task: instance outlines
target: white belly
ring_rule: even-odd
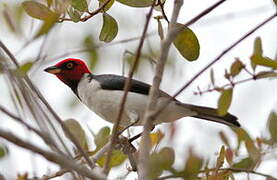
[[[88,84],[88,79],[84,78],[80,82],[78,86],[78,94],[83,103],[87,105],[94,112],[105,120],[113,123],[116,121],[119,111],[120,105],[124,92],[119,90],[103,90],[100,85],[97,81],[93,80]],[[140,119],[136,125],[141,125],[144,113],[147,103],[148,99],[147,95],[130,92],[129,91],[125,105],[125,110],[121,121],[121,125],[124,126],[131,124],[134,116],[133,115],[137,116]],[[195,115],[195,112],[191,112],[190,110],[185,109],[181,106],[176,105],[173,101],[156,119],[155,124],[163,122],[167,122],[176,120],[184,116],[188,116]],[[158,104],[162,103],[166,98],[159,98],[160,102]]]

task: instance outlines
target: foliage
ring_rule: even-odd
[[[92,1],[84,0],[68,0],[64,1],[54,0],[30,0],[22,2],[18,7],[6,3],[3,7],[3,18],[11,32],[19,37],[27,31],[22,29],[23,20],[27,17],[38,24],[31,32],[23,49],[38,40],[44,39],[37,57],[28,58],[25,62],[15,63],[7,62],[0,51],[0,73],[4,74],[8,85],[13,104],[16,108],[19,117],[1,110],[5,114],[16,120],[24,127],[39,136],[52,152],[68,158],[80,165],[87,163],[86,155],[92,159],[92,164],[103,169],[108,158],[107,152],[101,153],[111,138],[111,128],[103,127],[96,133],[88,134],[84,125],[73,119],[64,120],[60,122],[58,116],[43,100],[30,80],[32,70],[41,65],[43,61],[50,60],[42,55],[47,38],[55,28],[68,22],[81,23],[91,20],[98,14],[101,18],[102,26],[95,26],[99,33],[95,36],[89,33],[82,36],[81,50],[75,51],[87,54],[89,67],[93,69],[100,63],[101,54],[98,47],[111,45],[118,43],[116,39],[123,26],[122,22],[114,17],[112,9],[116,7],[119,3],[124,5],[124,8],[149,8],[153,5],[158,14],[155,18],[157,27],[154,31],[160,36],[161,44],[165,41],[167,29],[171,25],[179,31],[173,41],[173,45],[179,54],[193,66],[194,61],[198,60],[202,46],[202,42],[192,28],[180,23],[171,24],[166,16],[168,9],[164,9],[169,1],[159,0],[154,5],[152,0],[99,0],[96,7],[92,7]],[[151,148],[149,162],[149,179],[160,179],[179,178],[188,180],[203,179],[235,179],[235,174],[241,172],[261,175],[271,179],[277,179],[266,174],[259,173],[259,169],[265,161],[265,157],[273,157],[272,151],[276,151],[277,135],[277,113],[272,110],[267,121],[267,126],[259,137],[253,137],[245,128],[230,128],[228,135],[226,129],[219,131],[218,136],[222,142],[217,154],[206,157],[200,153],[196,153],[194,147],[184,149],[181,156],[175,152],[175,148],[169,143],[165,145],[168,134],[160,129],[150,132]],[[253,44],[253,52],[249,58],[248,62],[243,61],[241,57],[236,57],[230,67],[226,67],[224,77],[226,84],[219,85],[217,69],[210,69],[210,85],[202,91],[199,86],[197,93],[201,95],[214,91],[219,93],[217,112],[220,116],[226,115],[234,100],[233,96],[238,84],[262,79],[271,80],[276,80],[277,74],[277,61],[266,56],[263,49],[263,42],[261,37],[257,37]],[[123,144],[118,144],[112,151],[111,161],[109,165],[108,170],[129,165],[133,155],[136,165],[138,157],[137,146],[127,140]],[[144,51],[140,53],[139,61],[148,60],[154,66],[159,56],[159,49],[152,50],[149,45],[149,53]],[[131,50],[125,50],[122,61],[132,67],[136,53]],[[8,147],[0,143],[0,161],[9,155]],[[30,116],[35,125],[31,126],[20,118]],[[169,142],[177,138],[174,133],[175,129],[172,125],[169,129],[172,133]],[[18,175],[17,179],[28,179],[31,175],[26,173]],[[134,147],[135,152],[124,149],[125,143]],[[61,176],[65,173],[63,169],[49,177]],[[63,130],[68,140],[64,140],[60,134]],[[72,146],[68,146],[63,141],[71,141]],[[68,132],[77,140],[73,142]],[[135,168],[125,168],[127,173]],[[182,160],[182,165],[177,164],[177,160]],[[82,177],[76,170],[69,170],[76,173]],[[131,24],[137,20],[133,17],[133,22],[127,22]],[[159,42],[155,42],[155,46],[159,47]],[[76,142],[80,145],[81,149],[77,147]],[[177,64],[175,58],[172,63]],[[146,37],[145,41],[151,41]],[[63,167],[63,163],[57,165]],[[236,142],[231,141],[235,138]],[[73,148],[74,153],[71,154]]]

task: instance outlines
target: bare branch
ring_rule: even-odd
[[[163,17],[167,22],[168,23],[170,23],[165,12],[164,7],[164,3],[166,2],[162,3],[161,0],[158,0],[158,5],[160,6]]]
[[[105,7],[111,0],[106,0],[103,4],[99,5],[101,6],[94,11],[92,12],[86,12],[90,15],[88,15],[80,19],[81,22],[84,22],[96,15],[102,11]],[[61,18],[60,17],[59,22],[68,21],[72,21],[72,19],[68,18]]]
[[[217,170],[222,171],[230,171],[234,173],[248,173],[257,175],[265,177],[269,179],[270,180],[277,180],[277,178],[274,177],[270,175],[263,173],[258,172],[254,170],[247,169],[241,168],[219,168],[221,169],[217,169]],[[164,180],[168,179],[177,178],[181,176],[175,175],[167,175],[169,176],[165,176],[161,177],[155,179],[158,180]],[[210,169],[208,169],[199,171],[199,173],[206,173],[208,170],[208,172],[216,170],[216,169],[214,168]]]
[[[227,0],[221,0],[219,1],[210,7],[206,9],[195,17],[186,23],[185,22],[185,26],[189,26],[197,21],[201,18],[209,13],[224,2]]]
[[[124,94],[121,101],[120,105],[120,109],[117,118],[113,127],[111,141],[111,146],[108,152],[107,158],[105,163],[104,170],[107,174],[109,170],[109,165],[111,157],[114,144],[117,137],[117,133],[124,110],[125,103],[127,98],[127,95],[131,85],[132,75],[133,77],[134,72],[138,65],[139,60],[146,35],[152,13],[154,8],[155,2],[154,0],[146,18],[146,23],[145,23],[142,35],[137,49],[135,58],[133,66],[126,81],[124,85]]]
[[[209,88],[203,91],[200,90],[199,92],[194,92],[195,95],[201,95],[208,92],[218,91],[216,90],[225,88],[234,87],[239,84],[246,83],[246,82],[259,80],[267,78],[273,78],[273,76],[277,77],[277,72],[271,71],[266,71],[261,73],[255,74],[251,74],[251,77],[249,78],[244,79],[236,81],[232,81],[232,83],[228,83],[221,86],[217,86],[212,88]]]
[[[11,133],[4,130],[0,129],[0,136],[16,145],[21,147],[32,151],[41,155],[45,158],[50,161],[58,164],[62,167],[73,170],[84,176],[88,177],[92,179],[105,179],[105,177],[101,172],[100,170],[95,168],[92,170],[90,170],[86,167],[80,164],[75,162],[74,159],[64,156],[60,154],[56,154],[56,153],[44,150],[26,141],[24,141]]]
[[[175,0],[174,3],[174,7],[172,16],[171,21],[169,25],[169,29],[166,37],[164,41],[162,41],[160,53],[161,53],[158,59],[155,74],[153,81],[153,84],[150,90],[149,97],[147,105],[145,114],[143,118],[144,129],[143,132],[139,150],[138,172],[139,178],[141,180],[147,180],[149,176],[148,177],[149,171],[149,161],[150,143],[150,139],[149,134],[153,125],[153,121],[152,123],[153,118],[152,113],[156,107],[156,105],[158,97],[159,92],[158,94],[160,84],[163,74],[165,64],[167,59],[170,46],[175,38],[179,31],[177,30],[176,26],[174,26],[177,20],[181,7],[183,4],[183,0]]]
[[[46,144],[48,144],[53,147],[56,147],[52,140],[48,135],[49,134],[46,134],[32,127],[28,124],[25,122],[20,118],[15,115],[7,110],[7,109],[0,105],[0,111],[1,111],[12,118],[13,119],[15,120],[26,127],[28,129],[34,132],[44,140]]]
[[[60,124],[64,131],[66,133],[77,148],[79,151],[83,156],[87,162],[91,169],[93,169],[95,165],[91,162],[88,156],[84,151],[79,143],[69,130],[64,124],[60,118],[56,113],[51,107],[43,96],[40,92],[35,86],[29,78],[28,76],[24,76],[26,77],[24,79],[32,90],[43,103],[50,112],[54,117],[59,124]],[[18,69],[19,67],[19,65],[15,57],[3,43],[0,39],[0,46],[4,51],[10,58],[16,66]]]

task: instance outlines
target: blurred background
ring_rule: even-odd
[[[138,39],[121,42],[123,40],[141,36],[145,21],[149,8],[131,8],[116,1],[108,12],[117,22],[119,27],[117,37],[110,43],[101,42],[98,37],[102,27],[102,15],[97,15],[85,22],[74,23],[65,21],[56,25],[49,33],[35,40],[30,41],[40,26],[42,22],[28,16],[20,6],[23,1],[10,0],[0,0],[0,12],[0,38],[16,57],[21,65],[39,59],[39,63],[34,64],[28,72],[30,78],[60,117],[65,120],[71,118],[78,120],[86,131],[93,150],[93,138],[91,131],[96,133],[104,126],[112,127],[112,125],[98,117],[79,101],[70,89],[53,76],[44,72],[43,69],[65,58],[71,57],[86,60],[94,74],[118,74],[127,76],[132,59],[138,45]],[[229,0],[190,26],[198,38],[200,45],[200,55],[197,61],[190,62],[185,60],[174,47],[171,48],[162,83],[161,89],[172,95],[184,85],[188,80],[239,38],[275,12],[276,8],[272,0]],[[174,167],[178,168],[182,166],[190,148],[197,154],[206,159],[208,164],[214,164],[219,150],[223,143],[219,135],[220,130],[225,133],[232,147],[236,146],[236,135],[229,127],[188,117],[175,121],[175,125],[166,124],[158,125],[155,130],[160,130],[166,135],[158,147],[170,146],[175,150],[175,157]],[[233,99],[229,111],[238,117],[242,126],[254,140],[257,137],[269,137],[267,126],[267,120],[270,112],[277,110],[277,85],[276,80],[266,80],[250,81],[236,86],[233,93]],[[224,76],[225,69],[229,69],[235,58],[239,58],[250,69],[250,57],[253,52],[254,39],[259,36],[262,41],[264,55],[276,60],[277,36],[277,22],[275,18],[245,40],[228,53],[217,63],[213,67],[216,84],[221,85],[229,83]],[[59,167],[49,162],[40,156],[18,147],[0,138],[0,143],[7,147],[9,153],[0,160],[0,173],[8,179],[14,179],[19,174],[27,173],[39,177],[45,174],[57,171]],[[157,31],[157,21],[152,18],[148,32],[152,34],[146,38],[142,52],[143,56],[140,65],[135,74],[134,78],[148,83],[152,82],[154,65],[151,61],[158,57],[160,46],[160,38]],[[200,76],[192,85],[176,98],[182,102],[213,107],[217,107],[217,103],[220,93],[214,91],[195,96],[198,87],[204,91],[211,83],[209,70]],[[178,22],[183,24],[216,2],[216,0],[196,0],[192,1],[184,0],[184,4],[181,10]],[[40,139],[7,116],[0,114],[0,127],[10,131],[40,146],[46,147]],[[11,99],[10,91],[4,76],[0,74],[0,103],[13,112],[17,113]],[[277,177],[277,155],[274,150],[273,156],[264,160],[257,170]],[[20,16],[15,25],[16,31],[10,28],[3,14],[6,10],[14,16]],[[113,169],[108,177],[115,179],[126,172],[127,162]],[[170,17],[173,8],[173,1],[167,1],[164,6],[166,14]],[[82,50],[93,44],[99,47],[89,52]],[[141,131],[141,127],[133,127],[130,132],[134,134]],[[89,4],[90,9],[96,9],[98,3],[93,1]],[[263,177],[249,174],[249,179],[266,179]],[[244,173],[236,175],[236,179],[247,179]],[[247,73],[242,73],[236,78],[243,79],[248,77]],[[130,173],[126,179],[132,179],[136,178],[136,173]],[[245,157],[246,152],[245,148],[240,151],[241,157]],[[153,16],[161,15],[161,11],[154,11]],[[167,26],[166,21],[161,21],[165,30]],[[174,125],[174,138],[170,136]],[[135,141],[135,146],[140,141]],[[120,175],[118,170],[123,171]]]

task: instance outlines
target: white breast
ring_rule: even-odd
[[[116,121],[118,114],[120,105],[124,92],[120,90],[106,90],[102,89],[99,82],[93,79],[91,81],[87,75],[85,75],[81,80],[78,85],[78,94],[82,102],[88,106],[91,110],[104,119],[112,123]],[[142,119],[148,100],[148,96],[132,92],[129,92],[127,98],[125,106],[125,110],[121,121],[121,125],[125,126],[130,124],[133,117],[138,116],[139,119]],[[156,123],[172,121],[192,113],[185,112],[184,108],[175,105],[175,103],[171,103],[161,115],[157,119]],[[139,121],[137,125],[141,125],[142,121]],[[160,98],[161,102],[165,100],[164,98]]]

